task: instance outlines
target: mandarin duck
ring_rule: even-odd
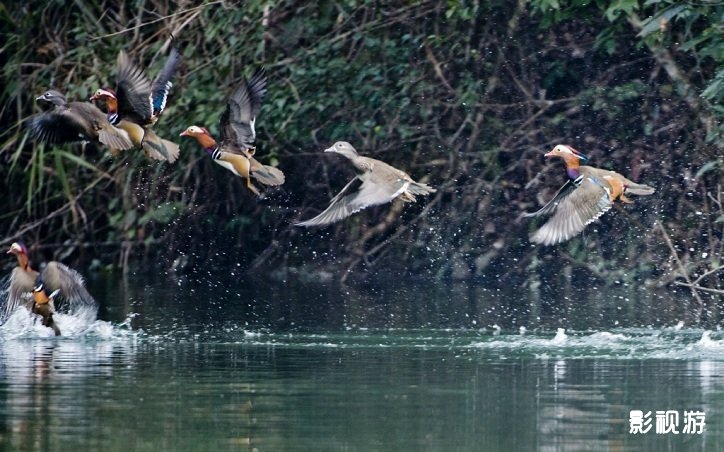
[[[86,141],[99,142],[113,149],[125,150],[134,147],[128,135],[124,130],[114,127],[109,121],[106,115],[100,109],[90,102],[67,102],[65,96],[57,90],[49,90],[35,99],[45,111],[30,118],[27,123],[34,136],[40,140],[52,144],[60,144],[69,142]]]
[[[558,145],[544,156],[548,158],[557,157],[563,159],[569,179],[548,203],[538,211],[525,214],[526,218],[552,214],[551,218],[529,238],[532,242],[547,245],[551,245],[565,241],[580,233],[586,226],[596,220],[613,206],[614,201],[618,199],[624,203],[633,203],[626,195],[652,195],[656,190],[649,186],[635,183],[616,172],[582,165],[588,161],[587,157],[570,146]]]
[[[55,312],[54,303],[54,298],[60,293],[60,289],[57,289],[49,295],[46,293],[44,283],[42,277],[38,277],[33,290],[33,305],[31,311],[34,314],[40,315],[42,320],[42,325],[52,328],[56,336],[60,336],[61,333],[53,318],[53,313]]]
[[[6,306],[6,314],[10,314],[18,305],[23,304],[27,301],[28,296],[36,286],[36,280],[41,277],[47,290],[54,292],[59,289],[61,298],[67,303],[67,310],[71,313],[81,313],[88,316],[95,316],[97,309],[97,304],[85,287],[83,277],[76,271],[57,261],[50,261],[40,273],[30,267],[27,247],[22,242],[14,242],[6,253],[16,255],[18,265],[13,270],[10,277],[9,296]]]
[[[349,159],[359,172],[332,200],[329,206],[322,213],[311,219],[296,224],[296,226],[319,226],[329,224],[343,219],[365,208],[390,202],[396,198],[406,202],[412,202],[416,200],[415,195],[429,195],[437,190],[425,184],[414,181],[408,174],[379,160],[359,155],[352,145],[346,142],[336,142],[333,146],[323,151],[337,153]]]
[[[165,160],[172,164],[178,157],[180,149],[177,144],[159,137],[149,127],[156,123],[165,109],[169,91],[172,85],[171,79],[180,61],[180,54],[177,49],[172,47],[171,52],[163,68],[152,84],[143,71],[133,63],[124,51],[120,51],[117,62],[118,70],[117,81],[115,90],[108,88],[98,89],[90,99],[92,101],[98,100],[105,101],[109,122],[126,131],[136,147],[141,147],[149,158],[160,160]],[[112,152],[115,156],[120,150],[113,148]]]
[[[275,167],[261,164],[253,156],[255,152],[254,142],[256,137],[255,126],[256,118],[260,110],[263,99],[267,91],[267,78],[263,68],[259,68],[247,82],[246,78],[228,100],[227,106],[220,119],[219,130],[221,141],[219,145],[206,128],[193,125],[188,128],[179,135],[195,138],[214,161],[234,174],[245,179],[247,187],[259,197],[260,192],[251,182],[252,177],[262,184],[272,186],[283,185],[285,177],[282,171]]]

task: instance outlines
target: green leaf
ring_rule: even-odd
[[[708,100],[713,101],[721,97],[724,97],[724,70],[720,70],[714,79],[701,94],[702,97]]]
[[[714,169],[721,164],[721,161],[716,160],[718,161],[712,161],[707,163],[700,168],[695,175],[695,178],[699,179],[702,175],[711,170]]]
[[[631,15],[637,10],[638,6],[638,0],[617,0],[605,11],[605,15],[608,20],[612,22],[616,20],[622,12],[626,17]]]
[[[637,35],[637,37],[645,37],[652,33],[662,30],[662,23],[666,23],[670,22],[672,18],[687,8],[685,5],[676,5],[662,11],[656,15],[643,22],[641,31]]]

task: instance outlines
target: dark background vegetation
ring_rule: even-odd
[[[419,277],[431,281],[474,280],[491,288],[506,288],[526,297],[570,300],[586,291],[615,286],[643,291],[685,291],[695,317],[716,322],[723,282],[722,127],[724,87],[724,3],[716,1],[589,1],[585,0],[373,2],[369,1],[192,2],[75,0],[48,2],[31,1],[0,5],[2,81],[0,157],[2,247],[20,238],[31,246],[35,260],[57,258],[78,267],[222,272],[227,266],[283,279],[290,274],[364,281],[380,278]],[[171,32],[184,57],[165,115],[155,127],[159,135],[182,144],[182,158],[173,165],[152,163],[135,151],[112,159],[104,149],[81,145],[54,147],[33,143],[21,122],[38,111],[33,99],[51,86],[64,91],[69,99],[86,100],[97,87],[114,85],[116,54],[124,48],[154,76],[163,63]],[[612,169],[657,188],[656,194],[613,209],[576,239],[554,247],[533,246],[527,238],[537,225],[519,216],[540,207],[566,179],[561,161],[546,162],[542,154],[561,142],[587,153],[592,165]],[[234,86],[261,64],[270,75],[269,93],[257,122],[259,160],[279,166],[287,174],[287,183],[256,200],[237,178],[213,163],[194,142],[177,136],[190,124],[207,126],[216,134],[218,119]],[[305,230],[293,227],[292,222],[316,215],[354,174],[345,159],[320,152],[336,140],[350,141],[361,153],[384,160],[439,190],[415,205],[394,204],[370,209],[331,227]]]

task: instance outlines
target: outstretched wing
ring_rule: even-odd
[[[552,213],[563,200],[575,190],[578,185],[573,181],[569,179],[556,193],[552,199],[544,206],[536,212],[528,213],[529,212],[524,213],[524,217],[535,217],[543,215],[548,215]]]
[[[554,208],[554,215],[539,229],[531,237],[531,242],[547,245],[551,245],[565,241],[581,232],[586,226],[594,221],[611,208],[612,202],[610,195],[610,189],[607,183],[587,176],[581,183],[579,187],[574,189],[571,193],[561,199]]]
[[[160,116],[163,112],[166,106],[169,91],[172,86],[171,80],[176,70],[181,58],[180,54],[176,48],[172,47],[171,51],[163,68],[154,81],[152,87],[152,98],[153,110],[152,115],[156,117]]]
[[[25,271],[17,267],[13,269],[8,282],[7,299],[4,305],[4,309],[0,310],[0,321],[3,321],[14,312],[17,307],[21,305],[32,306],[32,292],[38,272],[32,271]],[[3,295],[5,291],[0,291]]]
[[[151,96],[152,96],[152,88],[151,83],[142,70],[131,61],[125,51],[121,51],[118,56],[117,64],[118,68],[116,95],[118,103],[118,113],[120,117],[144,125],[148,123],[151,119],[153,111]]]
[[[59,108],[38,114],[28,119],[25,124],[30,130],[36,139],[52,144],[59,144],[94,139],[94,137],[87,135],[88,126],[88,122],[82,118],[72,114],[65,108]]]
[[[42,276],[46,286],[47,291],[53,292],[59,289],[60,293],[59,298],[63,300],[64,310],[72,314],[78,314],[90,316],[95,316],[98,307],[97,303],[85,287],[85,283],[83,277],[76,271],[56,261],[51,261],[42,272]]]
[[[317,216],[304,222],[296,223],[296,226],[303,226],[305,227],[326,225],[343,219],[367,207],[388,203],[398,196],[409,186],[410,182],[399,178],[395,184],[380,184],[368,179],[363,180],[360,186],[356,186],[360,179],[359,177],[355,177],[333,198],[328,208]]]
[[[222,115],[220,122],[221,139],[223,143],[241,144],[245,150],[253,145],[256,137],[255,126],[256,117],[260,110],[262,101],[266,94],[267,77],[263,67],[256,70],[249,80],[244,79],[229,99],[226,109]]]

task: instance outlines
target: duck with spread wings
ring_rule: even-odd
[[[347,142],[340,141],[324,151],[340,154],[350,160],[358,173],[331,201],[330,205],[316,217],[296,224],[304,227],[325,225],[339,221],[361,210],[371,206],[385,204],[398,198],[405,202],[415,202],[417,195],[429,195],[437,190],[426,184],[414,181],[407,173],[379,160],[359,155],[353,146]]]
[[[45,289],[53,292],[60,290],[60,298],[66,312],[94,321],[98,307],[97,303],[87,290],[82,275],[76,271],[57,261],[48,262],[44,269],[40,272],[33,269],[30,264],[27,247],[21,242],[13,242],[6,254],[14,254],[17,259],[17,265],[11,273],[8,297],[5,306],[5,316],[9,315],[20,305],[25,305],[32,310],[32,294],[39,276],[43,280]]]
[[[35,138],[50,144],[59,144],[84,141],[99,142],[113,149],[125,150],[134,147],[128,135],[124,130],[117,128],[110,123],[106,115],[100,109],[90,102],[67,101],[65,96],[61,92],[51,89],[36,98],[36,102],[45,110],[31,117],[26,123]]]
[[[624,203],[632,203],[627,195],[647,196],[654,193],[655,189],[650,186],[633,182],[617,172],[583,165],[588,159],[585,155],[570,146],[560,144],[544,155],[548,158],[561,158],[565,163],[568,180],[549,202],[536,212],[524,214],[528,217],[552,215],[547,222],[531,235],[530,240],[535,243],[546,245],[553,245],[568,240],[583,231],[585,227],[595,221],[612,207],[617,199]]]
[[[118,69],[117,81],[115,89],[108,88],[98,89],[90,99],[92,101],[105,101],[109,121],[114,125],[126,131],[134,144],[143,149],[146,155],[150,158],[158,160],[165,160],[172,164],[178,157],[180,149],[177,144],[161,138],[149,128],[156,123],[166,107],[169,92],[172,85],[171,80],[181,59],[180,54],[176,48],[172,48],[164,66],[152,84],[142,69],[135,65],[124,51],[119,52],[117,63]],[[118,153],[118,149],[111,149],[114,155]]]
[[[244,79],[229,99],[225,110],[221,117],[219,126],[220,144],[215,140],[206,128],[194,125],[187,128],[179,135],[195,138],[209,156],[218,164],[238,176],[246,180],[246,187],[257,195],[261,195],[259,191],[252,183],[251,178],[264,185],[273,186],[283,185],[285,177],[282,171],[275,167],[262,164],[254,158],[256,133],[255,129],[256,119],[260,111],[262,102],[267,90],[267,78],[263,68],[259,68],[248,81]]]

